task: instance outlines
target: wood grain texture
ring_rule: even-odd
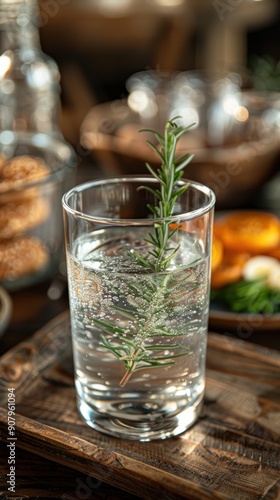
[[[76,500],[89,500],[93,498],[97,500],[140,500],[136,496],[100,481],[88,474],[83,474],[67,467],[56,463],[52,461],[42,460],[42,458],[23,449],[17,448],[16,453],[16,493],[11,493],[8,489],[7,479],[9,471],[9,463],[3,458],[7,456],[7,450],[6,443],[0,441],[0,498],[5,500],[16,499],[44,500],[51,499]]]
[[[12,386],[16,389],[18,398],[37,381],[37,376],[58,360],[62,359],[71,353],[71,338],[69,320],[69,312],[65,311],[48,323],[29,339],[20,343],[1,357],[0,370],[0,404],[6,402],[7,394],[7,389]]]
[[[51,341],[44,355],[45,363],[41,365],[33,382],[26,385],[26,376],[17,378],[16,401],[16,426],[17,446],[104,482],[145,499],[159,498],[169,500],[186,499],[267,500],[279,498],[280,466],[280,352],[215,334],[209,334],[207,358],[207,386],[203,413],[195,425],[185,433],[175,438],[149,443],[139,443],[117,439],[98,433],[83,423],[76,409],[76,398],[71,367],[71,358],[61,361],[62,351],[58,349],[56,359],[53,354],[51,332],[67,331],[68,315],[49,324],[34,337],[37,352],[41,336]],[[8,364],[16,373],[18,362],[21,367],[21,372],[26,374],[26,367],[22,371],[23,358],[17,355],[22,347],[18,346],[0,359],[0,370]],[[7,410],[4,394],[10,379],[6,377],[1,389],[2,405],[0,412],[0,437],[4,442],[7,438]],[[51,352],[52,363],[47,363],[46,352]],[[29,366],[33,366],[32,357],[27,357]],[[32,346],[33,338],[28,345]]]

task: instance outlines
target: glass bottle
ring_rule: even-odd
[[[36,0],[0,0],[0,125],[0,129],[45,133],[55,135],[61,135],[59,128],[60,102],[60,76],[58,68],[54,60],[47,55],[41,50],[38,26],[37,22],[39,13]]]

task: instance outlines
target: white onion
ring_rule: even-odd
[[[243,271],[243,279],[250,281],[256,279],[263,278],[267,285],[273,288],[280,289],[280,262],[275,258],[267,256],[257,256],[249,259],[244,266]]]

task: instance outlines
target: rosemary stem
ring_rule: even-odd
[[[162,283],[155,293],[152,301],[151,301],[149,309],[150,313],[148,317],[145,322],[143,330],[142,338],[141,342],[138,347],[134,349],[131,356],[132,362],[129,368],[127,368],[125,373],[119,383],[120,387],[124,387],[129,380],[132,375],[137,364],[137,355],[140,350],[143,346],[145,342],[147,336],[150,332],[152,327],[152,321],[153,313],[156,307],[158,307],[159,302],[162,298],[162,294],[167,285],[168,279],[168,275],[165,275]]]
[[[119,383],[120,387],[124,387],[130,378],[133,372],[133,368],[135,364],[135,357],[136,357],[139,350],[140,349],[134,349],[132,356],[133,361],[132,364],[129,369],[126,369],[126,371]]]
[[[132,370],[126,370],[125,374],[124,375],[120,381],[119,383],[120,387],[125,387],[126,384],[129,380],[133,372]]]

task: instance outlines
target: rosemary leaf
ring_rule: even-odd
[[[116,334],[116,333],[121,334],[123,334],[125,331],[123,329],[104,321],[99,320],[96,318],[93,319],[93,320],[96,325],[103,330],[109,333]]]
[[[195,155],[187,155],[189,156],[184,159],[180,160],[180,162],[178,166],[176,166],[176,173],[179,172],[187,166],[192,160],[194,156]]]
[[[150,146],[156,153],[160,158],[163,162],[164,160],[164,158],[162,154],[158,148],[150,141],[148,140],[147,142]]]
[[[160,183],[162,182],[160,178],[153,169],[147,162],[146,164],[146,168],[148,169],[152,176],[156,178]]]

